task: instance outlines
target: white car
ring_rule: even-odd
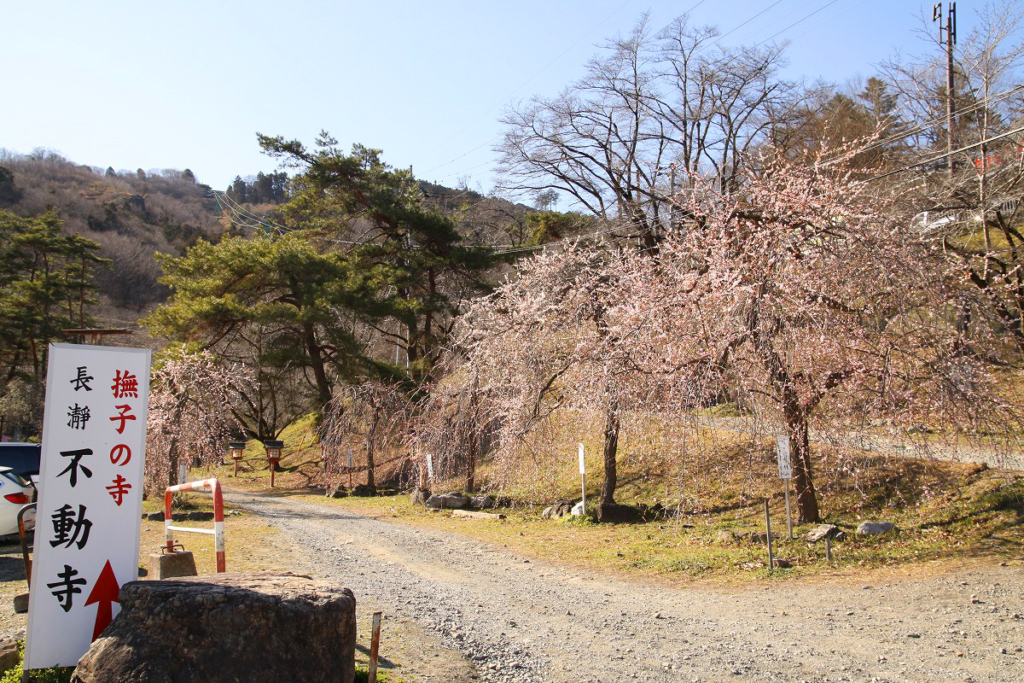
[[[35,489],[31,482],[17,474],[9,467],[0,467],[0,536],[18,533],[18,514],[21,508],[35,500]],[[32,528],[34,524],[34,510],[26,514],[25,519],[27,528]]]

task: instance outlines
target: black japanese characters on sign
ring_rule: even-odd
[[[89,375],[86,366],[79,366],[77,369],[77,376],[69,382],[74,385],[74,390],[78,391],[83,388],[87,391],[92,391],[92,388],[87,384],[95,378]]]
[[[82,593],[80,586],[87,584],[87,580],[83,578],[76,578],[79,572],[65,563],[63,571],[57,574],[58,581],[46,584],[48,588],[52,589],[51,593],[56,597],[62,609],[66,612],[70,611],[72,607],[72,595]]]
[[[68,420],[67,425],[71,428],[84,430],[91,416],[89,406],[80,407],[76,402],[73,407],[68,407]]]
[[[83,505],[79,505],[77,513],[70,505],[66,504],[51,515],[55,538],[49,543],[54,547],[61,545],[70,548],[74,543],[81,550],[87,544],[92,523],[86,516],[87,508]]]
[[[67,451],[61,451],[59,455],[71,459],[63,471],[58,474],[59,477],[69,473],[69,483],[72,488],[77,487],[79,470],[88,478],[92,478],[92,470],[81,464],[81,460],[85,456],[94,454],[90,448]]]

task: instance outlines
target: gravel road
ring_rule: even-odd
[[[1010,448],[962,444],[958,445],[947,444],[920,434],[910,437],[887,436],[863,431],[851,431],[841,435],[827,435],[811,430],[810,436],[811,442],[827,442],[867,452],[891,456],[938,460],[954,462],[986,464],[990,467],[1024,471],[1024,453]],[[749,417],[700,417],[699,422],[700,426],[748,434],[771,435],[770,429]]]
[[[226,498],[260,515],[293,540],[298,568],[352,588],[360,604],[360,621],[367,605],[384,610],[387,628],[405,628],[406,642],[400,674],[413,681],[575,682],[674,681],[1024,681],[1024,563],[1015,560],[1007,566],[981,566],[927,577],[793,582],[732,590],[666,587],[540,562],[458,535],[399,525],[332,508],[256,494],[229,493]],[[381,650],[389,656],[387,629]]]

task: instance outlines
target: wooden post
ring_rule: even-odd
[[[376,683],[381,624],[382,616],[382,612],[378,611],[373,613],[371,642],[370,657],[368,671],[368,679],[369,683]]]
[[[771,528],[770,521],[769,500],[765,498],[765,505],[766,533],[768,553],[769,563],[769,571],[771,572],[774,567],[774,563],[772,543]]]
[[[790,501],[789,488],[790,480],[784,478],[786,511],[788,535],[788,539],[793,541],[792,523],[791,518]]]
[[[832,540],[831,536],[826,536],[825,540],[826,542],[826,552],[827,562],[831,565],[833,560],[832,553]]]
[[[583,443],[579,443],[578,448],[579,466],[579,470],[581,477],[581,486],[582,506],[584,515],[586,514],[585,493],[585,457],[584,459],[585,452]]]
[[[349,477],[349,489],[353,488],[354,455],[353,448],[349,447],[347,455],[347,465]]]

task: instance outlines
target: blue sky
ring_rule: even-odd
[[[474,189],[490,190],[501,109],[513,98],[552,94],[582,75],[583,65],[605,37],[628,32],[645,10],[658,29],[692,6],[696,23],[718,25],[728,46],[790,39],[788,76],[840,82],[873,74],[875,65],[897,50],[916,55],[933,49],[916,32],[922,11],[931,14],[931,4],[893,0],[685,0],[676,3],[635,0],[421,1],[249,2],[71,2],[8,0],[0,5],[3,28],[0,57],[5,73],[0,98],[0,147],[25,154],[38,146],[56,150],[78,163],[120,169],[191,168],[200,181],[223,190],[234,176],[276,169],[276,162],[259,153],[255,132],[311,141],[324,128],[346,146],[355,142],[382,149],[389,164],[413,168],[418,177],[453,186],[464,177]],[[970,30],[978,3],[958,3],[960,35]]]

